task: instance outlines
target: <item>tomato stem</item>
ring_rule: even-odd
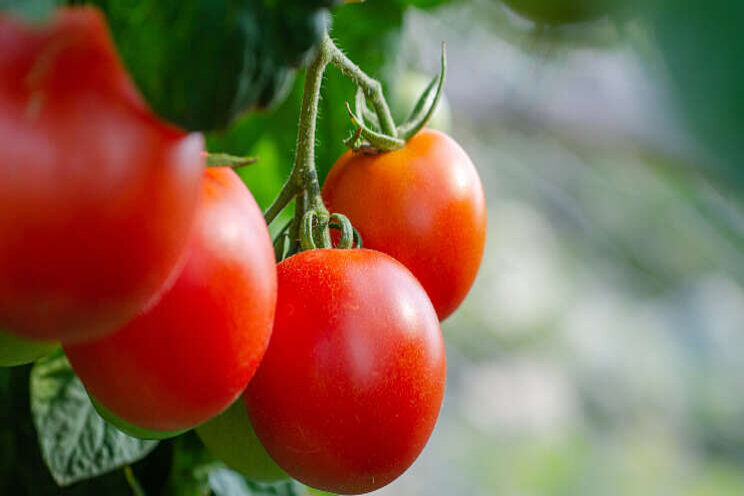
[[[131,489],[134,496],[146,496],[145,492],[137,480],[134,474],[130,465],[126,465],[123,470],[124,472],[125,478]]]
[[[446,45],[442,41],[441,66],[440,73],[435,77],[421,95],[410,116],[406,122],[397,128],[402,140],[407,141],[417,134],[430,120],[438,106],[442,93],[447,70]],[[432,93],[434,94],[433,100],[427,107],[427,103],[431,97]]]
[[[397,137],[397,130],[388,105],[384,97],[381,83],[367,75],[352,61],[329,39],[327,46],[328,54],[331,63],[337,67],[342,73],[354,81],[362,90],[365,96],[372,104],[377,114],[379,121],[380,129],[382,133],[393,138]]]
[[[328,224],[331,217],[322,200],[315,162],[315,141],[319,99],[323,75],[328,64],[333,64],[358,85],[365,99],[369,100],[375,109],[379,133],[364,126],[363,115],[357,120],[349,108],[352,121],[360,124],[357,139],[362,136],[373,145],[378,145],[383,148],[394,148],[402,146],[404,142],[396,137],[397,130],[379,82],[366,74],[341,51],[325,33],[312,60],[306,70],[298,128],[296,151],[292,172],[276,198],[263,214],[268,225],[295,199],[295,213],[288,233],[290,240],[289,253],[315,246],[320,247],[332,247]],[[347,232],[343,244],[348,245],[349,236]]]
[[[214,153],[202,152],[206,163],[206,167],[228,167],[235,169],[255,163],[258,161],[258,157],[242,156],[235,156],[224,153]]]

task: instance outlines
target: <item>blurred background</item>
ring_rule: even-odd
[[[337,8],[332,36],[367,72],[382,78],[399,117],[413,106],[412,87],[419,91],[438,70],[440,42],[447,41],[449,71],[445,91],[448,103],[432,124],[450,132],[470,154],[482,177],[488,202],[489,234],[481,273],[467,301],[443,326],[448,352],[448,386],[443,412],[431,441],[415,466],[380,495],[744,495],[744,214],[741,195],[742,97],[740,24],[742,9],[727,2],[712,2],[704,7],[685,1],[627,10],[589,22],[560,27],[538,26],[494,1],[445,2],[434,8],[393,8],[395,2],[371,1]],[[301,84],[296,84],[290,98],[275,111],[241,120],[227,133],[211,136],[213,149],[261,155],[261,163],[242,173],[261,203],[267,205],[290,167]],[[328,68],[317,144],[321,177],[344,148],[341,141],[351,131],[342,103],[353,99],[353,87]]]

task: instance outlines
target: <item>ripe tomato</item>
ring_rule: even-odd
[[[158,303],[116,332],[94,341],[63,346],[71,364],[89,392],[106,409],[124,421],[142,429],[162,431],[174,431],[191,428],[213,417],[229,406],[239,396],[254,373],[265,351],[271,333],[276,300],[276,266],[271,240],[261,212],[246,187],[231,169],[211,168],[205,172],[202,196],[184,267],[179,277]]]
[[[196,432],[211,454],[226,464],[230,468],[239,472],[250,480],[269,482],[279,481],[289,477],[270,457],[258,439],[252,426],[243,401],[239,400],[228,409],[213,419],[196,428]]]
[[[422,287],[404,266],[387,255],[367,249],[342,250],[320,249],[300,253],[281,262],[278,267],[278,294],[276,318],[271,343],[258,371],[246,390],[244,398],[255,432],[273,460],[292,477],[310,486],[335,493],[347,494],[368,492],[386,485],[404,472],[421,452],[431,433],[440,410],[445,384],[445,350],[436,314]]]
[[[486,203],[479,175],[465,151],[452,139],[441,132],[425,129],[412,138],[401,150],[375,155],[349,151],[342,155],[329,172],[322,191],[325,202],[330,211],[345,214],[361,234],[364,247],[385,252],[403,263],[418,279],[426,290],[441,321],[450,315],[464,299],[478,272],[484,248],[486,232]]]
[[[619,4],[619,0],[503,0],[503,2],[520,15],[536,23],[553,24],[567,24],[588,21],[598,18],[616,9]]]
[[[0,323],[16,335],[38,339],[79,340],[109,332],[135,316],[158,293],[172,273],[185,247],[196,209],[201,178],[203,138],[198,134],[188,135],[157,120],[144,105],[117,58],[103,18],[95,9],[63,9],[47,24],[33,27],[0,13],[0,185]]]
[[[20,365],[32,362],[48,354],[52,351],[59,347],[59,343],[44,341],[32,341],[17,337],[4,331],[0,330],[0,367],[6,367]]]

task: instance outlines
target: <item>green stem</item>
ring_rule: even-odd
[[[224,153],[204,153],[206,165],[206,167],[228,167],[234,169],[246,166],[254,163],[258,161],[258,157],[243,157],[235,156]]]
[[[137,480],[132,470],[130,465],[126,465],[123,470],[126,479],[131,489],[134,496],[146,496],[145,492]]]
[[[379,119],[380,129],[382,133],[393,137],[397,137],[397,130],[391,113],[384,97],[380,82],[368,76],[335,45],[330,38],[326,38],[325,48],[328,52],[329,62],[333,64],[340,69],[342,73],[354,81],[363,90],[365,95],[373,105]]]
[[[292,176],[290,177],[281,189],[279,194],[272,203],[266,210],[264,214],[264,217],[267,224],[271,224],[274,220],[298,194],[300,190],[296,186]]]
[[[315,157],[314,150],[319,97],[323,73],[328,62],[323,39],[315,57],[306,70],[306,74],[299,120],[295,159],[290,176],[283,186],[279,194],[266,211],[264,216],[267,223],[271,223],[292,200],[305,192],[309,193],[312,206],[325,210],[322,201],[313,198],[320,195],[320,189],[315,166]],[[305,209],[305,202],[298,199],[295,209]],[[295,225],[299,224],[299,220],[295,218]]]
[[[382,133],[387,134],[394,140],[397,130],[382,92],[381,84],[367,75],[341,52],[326,33],[321,41],[316,54],[306,70],[305,81],[299,119],[295,158],[292,171],[277,197],[264,213],[265,221],[270,224],[295,198],[295,211],[289,234],[290,238],[290,254],[299,248],[299,242],[303,232],[303,220],[308,212],[313,211],[316,222],[309,227],[313,232],[309,233],[319,247],[332,247],[329,229],[330,216],[323,202],[315,162],[315,142],[319,100],[323,74],[328,64],[332,63],[338,67],[360,87],[366,97],[374,106]]]

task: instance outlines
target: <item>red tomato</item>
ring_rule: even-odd
[[[201,201],[184,268],[173,287],[166,292],[158,303],[118,331],[95,341],[63,346],[73,368],[92,396],[117,417],[139,428],[160,431],[174,431],[190,428],[211,418],[226,408],[239,396],[254,373],[267,347],[272,328],[276,301],[276,265],[271,241],[261,212],[246,187],[232,170],[224,168],[206,170]]]
[[[80,340],[119,328],[153,299],[173,273],[186,244],[197,205],[201,178],[203,137],[186,134],[157,120],[147,109],[116,56],[103,18],[95,9],[62,9],[47,25],[31,26],[0,13],[0,262],[0,323],[9,330],[26,338]]]
[[[433,130],[422,130],[400,150],[376,155],[348,151],[338,160],[329,173],[322,190],[323,198],[330,211],[345,214],[360,233],[365,247],[387,253],[403,263],[418,279],[426,290],[441,321],[459,306],[471,287],[479,268],[484,248],[486,232],[486,207],[484,194],[478,173],[465,151],[447,135]]]
[[[249,416],[258,437],[274,461],[291,476],[310,486],[335,493],[347,494],[368,492],[386,485],[404,472],[421,452],[432,431],[440,409],[445,385],[446,366],[444,346],[436,314],[422,287],[403,265],[386,255],[367,249],[341,250],[318,249],[300,253],[281,262],[278,267],[278,294],[276,318],[271,343],[262,363],[244,396]]]

